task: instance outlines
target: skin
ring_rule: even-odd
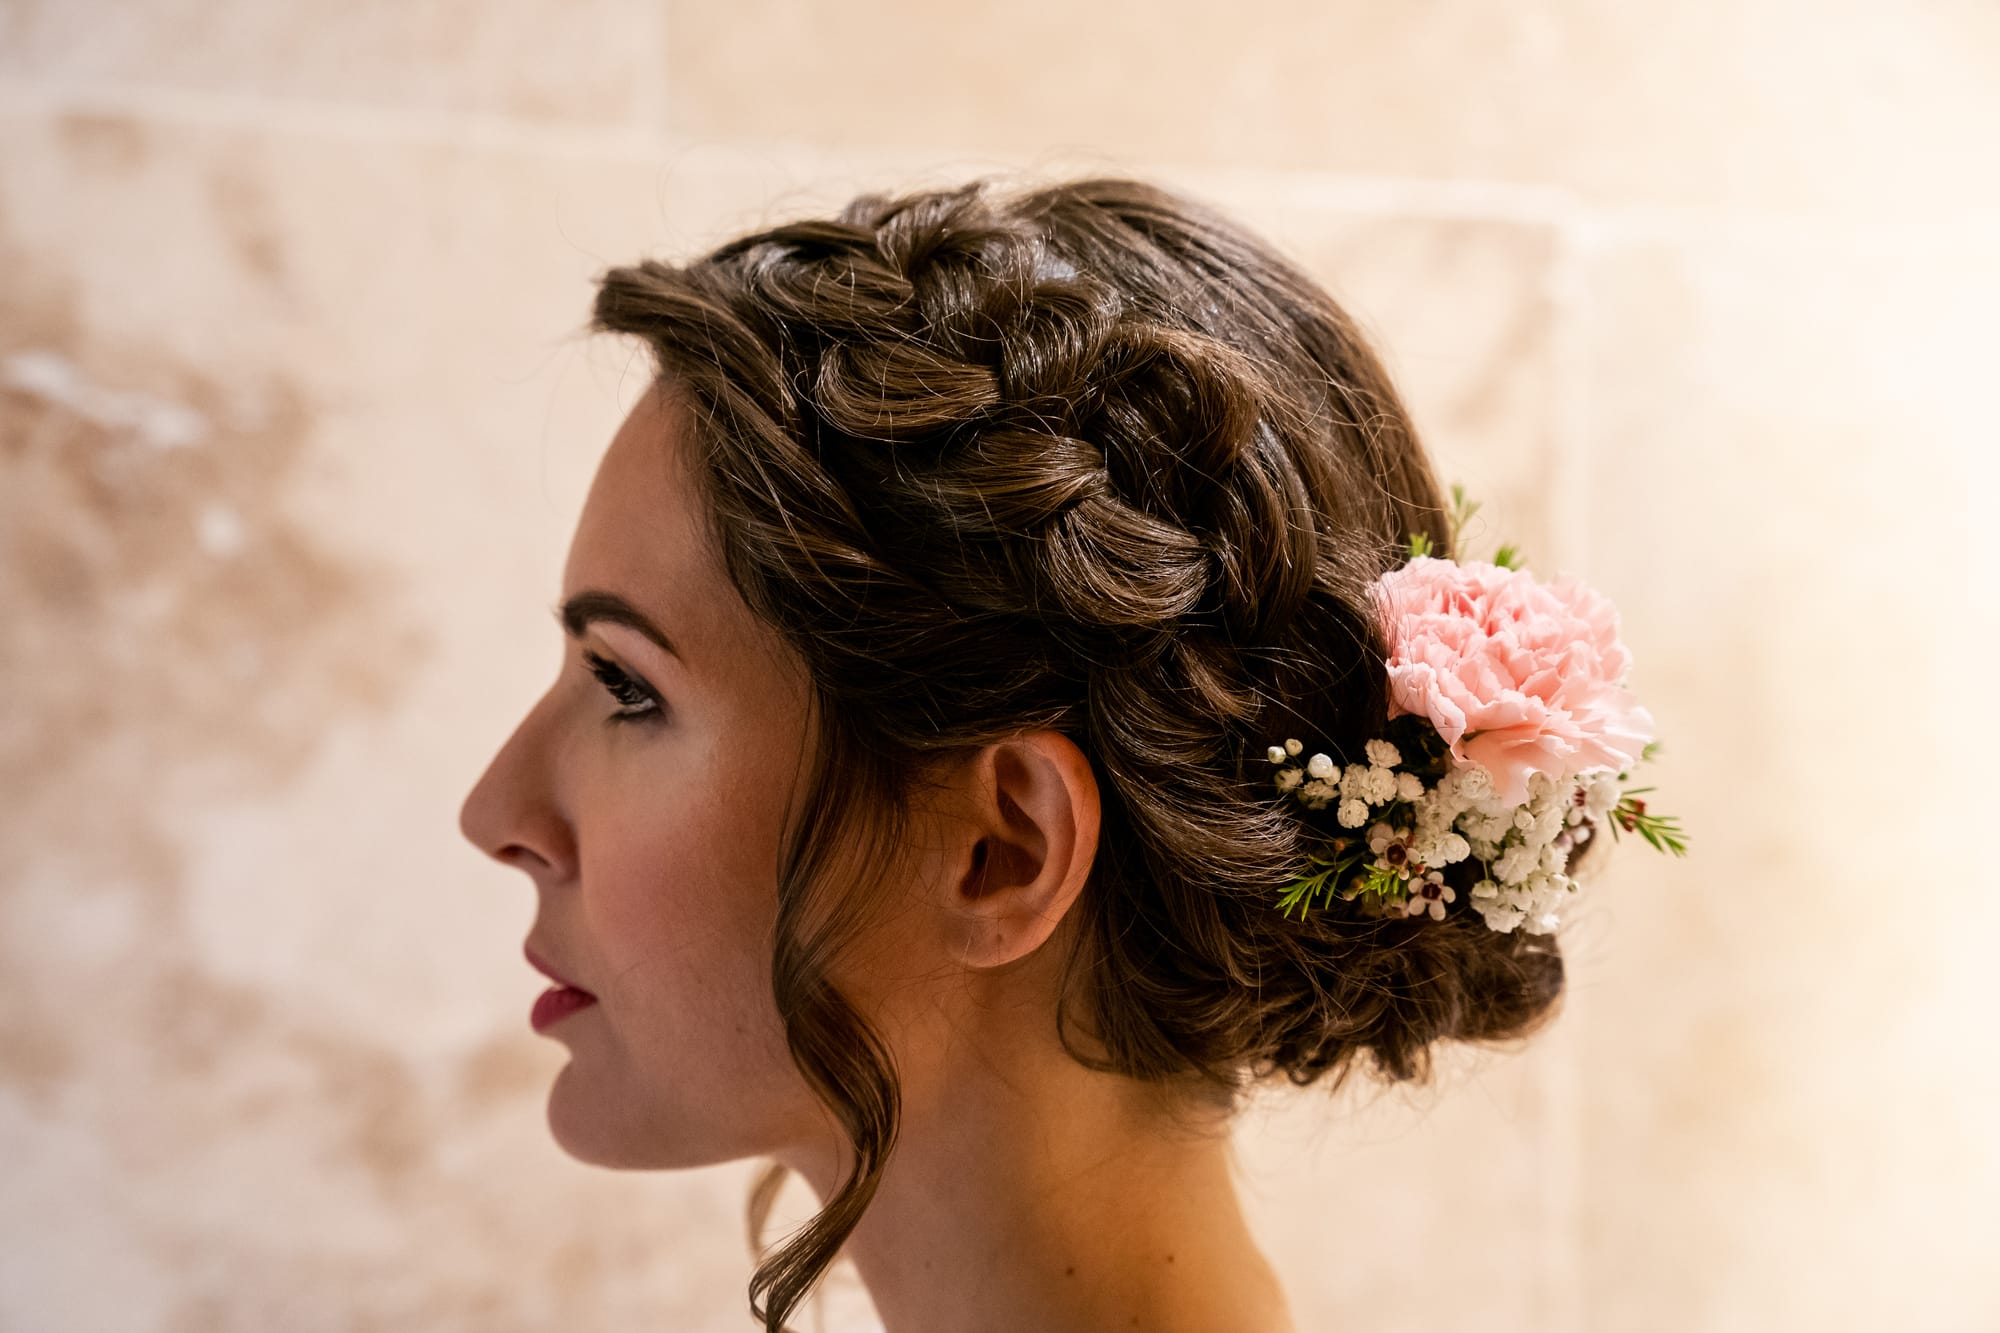
[[[531,877],[538,907],[529,942],[559,972],[600,999],[545,1031],[571,1052],[549,1093],[548,1125],[562,1149],[585,1163],[662,1170],[770,1156],[795,1169],[825,1200],[846,1170],[849,1149],[789,1058],[769,982],[784,794],[798,789],[811,746],[811,695],[801,659],[743,603],[705,539],[680,469],[680,419],[670,390],[642,395],[602,459],[566,560],[562,593],[615,592],[666,633],[673,655],[630,626],[597,620],[571,642],[556,681],[522,720],[463,803],[461,830],[478,848]],[[835,978],[892,1049],[904,1092],[901,1128],[880,1189],[846,1247],[889,1333],[1123,1330],[1293,1332],[1282,1288],[1244,1223],[1223,1125],[1168,1114],[1136,1081],[1085,1069],[1060,1048],[1054,1022],[1058,951],[1097,846],[1100,796],[1087,758],[1063,735],[1025,733],[948,763],[918,809],[914,835],[871,895],[882,905]],[[640,716],[612,722],[622,705],[583,663],[586,650],[612,661],[632,679]]]

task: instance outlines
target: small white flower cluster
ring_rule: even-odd
[[[1566,873],[1571,855],[1593,834],[1585,829],[1581,839],[1572,831],[1587,818],[1598,828],[1621,798],[1619,774],[1609,770],[1597,770],[1558,781],[1538,772],[1529,779],[1529,800],[1509,808],[1489,801],[1472,805],[1456,822],[1471,841],[1473,853],[1488,866],[1491,875],[1472,886],[1470,900],[1492,929],[1505,933],[1518,927],[1534,935],[1556,930],[1565,901],[1579,889],[1577,881]]]
[[[1279,791],[1293,794],[1310,809],[1322,809],[1338,796],[1338,823],[1356,829],[1371,819],[1371,807],[1403,802],[1411,807],[1412,823],[1403,829],[1378,821],[1365,835],[1377,869],[1396,872],[1408,885],[1401,911],[1443,919],[1445,905],[1456,900],[1456,891],[1444,883],[1439,868],[1475,856],[1490,872],[1471,888],[1470,901],[1489,927],[1504,934],[1519,927],[1534,935],[1552,932],[1559,923],[1559,908],[1579,886],[1566,872],[1571,855],[1592,833],[1570,831],[1588,818],[1598,828],[1622,798],[1619,773],[1599,769],[1558,782],[1540,773],[1530,778],[1528,801],[1514,806],[1498,801],[1488,772],[1476,764],[1455,764],[1432,786],[1413,773],[1394,771],[1402,756],[1388,740],[1367,741],[1368,764],[1351,764],[1341,773],[1329,755],[1313,754],[1302,770],[1291,763],[1304,749],[1297,739],[1269,748],[1270,762],[1282,766],[1273,779]]]
[[[1349,764],[1343,773],[1328,754],[1316,753],[1308,758],[1303,771],[1287,764],[1304,750],[1301,742],[1292,738],[1282,746],[1270,746],[1269,757],[1273,764],[1285,765],[1274,778],[1280,791],[1292,792],[1309,808],[1317,810],[1339,799],[1337,817],[1343,827],[1357,828],[1369,821],[1369,807],[1400,799],[1411,800],[1423,791],[1422,783],[1414,774],[1393,772],[1402,757],[1392,742],[1371,739],[1365,748],[1369,764]]]

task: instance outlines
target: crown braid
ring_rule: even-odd
[[[806,1232],[761,1265],[751,1289],[773,1331],[834,1255],[871,1196],[896,1130],[896,1085],[878,1041],[827,980],[843,914],[813,908],[832,844],[879,809],[893,818],[926,757],[1046,726],[1071,736],[1099,771],[1104,821],[1056,1016],[1065,1045],[1080,1062],[1226,1105],[1266,1076],[1340,1082],[1362,1054],[1387,1078],[1423,1078],[1435,1042],[1518,1037],[1550,1014],[1563,978],[1554,942],[1465,924],[1372,919],[1338,905],[1294,922],[1271,899],[1301,859],[1298,825],[1269,797],[1267,737],[1310,733],[1337,755],[1358,754],[1387,718],[1383,636],[1366,585],[1404,559],[1403,535],[1423,532],[1446,555],[1450,538],[1435,477],[1386,372],[1344,311],[1294,264],[1208,207],[1137,181],[1093,178],[1000,196],[988,184],[856,198],[834,217],[793,222],[741,237],[682,267],[647,261],[602,276],[595,327],[643,337],[691,415],[700,491],[734,584],[807,660],[823,709],[822,767],[782,875],[774,984],[795,1059],[856,1140],[858,1165]],[[1072,998],[1094,1050],[1071,1044]]]

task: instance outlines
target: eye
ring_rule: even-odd
[[[631,720],[657,712],[662,703],[655,693],[616,664],[596,653],[587,651],[583,655],[586,666],[621,708],[611,715],[610,721]]]

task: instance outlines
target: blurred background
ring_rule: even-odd
[[[1467,555],[1517,540],[1537,572],[1573,571],[1614,598],[1663,742],[1652,801],[1689,830],[1686,861],[1627,840],[1564,937],[1574,980],[1559,1022],[1521,1052],[1455,1056],[1433,1089],[1273,1094],[1240,1124],[1247,1203],[1308,1330],[1578,1333],[2000,1329],[2000,1076],[1990,708],[1968,696],[2000,659],[1991,535],[2000,282],[2000,7],[1987,0],[1854,3],[1152,4],[734,0],[0,0],[0,1278],[4,1330],[747,1330],[746,1162],[683,1174],[618,1174],[576,1164],[549,1141],[542,1104],[564,1048],[529,1031],[531,885],[459,841],[458,802],[560,661],[548,610],[589,474],[646,373],[633,348],[579,335],[600,267],[694,249],[873,189],[951,183],[973,174],[1141,174],[1226,207],[1311,267],[1375,336],[1449,481],[1483,501]],[[873,1329],[865,1298],[843,1269],[810,1328]],[[795,1183],[779,1223],[811,1210]]]

